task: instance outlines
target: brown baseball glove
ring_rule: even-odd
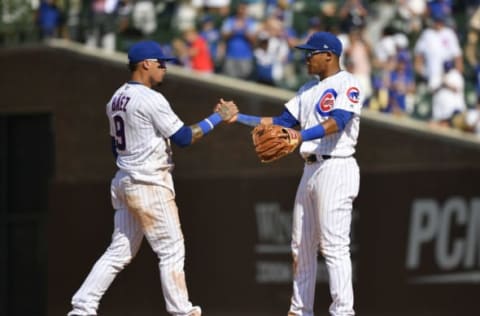
[[[255,127],[252,132],[252,138],[256,153],[262,162],[266,163],[274,161],[281,158],[294,151],[301,141],[300,133],[296,130],[277,125],[268,125],[260,124]]]

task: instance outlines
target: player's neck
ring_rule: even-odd
[[[149,80],[146,79],[148,78],[144,78],[140,72],[134,72],[131,77],[130,82],[135,82],[146,86],[150,88],[151,88],[151,84]]]
[[[332,76],[340,72],[341,71],[340,67],[335,67],[327,70],[323,73],[318,74],[318,75],[320,78],[320,80],[322,80]]]

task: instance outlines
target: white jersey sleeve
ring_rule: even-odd
[[[154,95],[146,97],[146,101],[145,103],[150,105],[150,109],[149,114],[155,128],[161,133],[163,137],[168,138],[181,128],[184,124],[180,119],[173,111],[169,103],[162,94],[157,93]]]

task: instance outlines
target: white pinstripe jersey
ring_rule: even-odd
[[[110,127],[110,135],[115,137],[118,155],[116,163],[118,167],[126,172],[135,180],[167,186],[174,191],[170,180],[169,173],[173,167],[172,154],[169,137],[181,128],[184,124],[171,108],[169,103],[162,94],[141,84],[135,83],[126,83],[117,90],[107,104],[106,109]]]
[[[295,97],[288,101],[285,105],[290,112],[300,123],[302,130],[317,126],[328,119],[332,110],[339,109],[355,113],[353,117],[348,123],[342,132],[331,134],[322,138],[302,142],[300,149],[300,155],[307,156],[310,154],[340,156],[349,156],[354,154],[359,132],[360,116],[362,101],[359,84],[352,74],[346,71],[340,71],[340,72],[323,80],[313,80],[308,82],[300,88]]]

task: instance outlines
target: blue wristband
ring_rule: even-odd
[[[204,135],[211,131],[215,126],[219,124],[222,120],[221,116],[217,113],[214,113],[207,118],[198,123],[198,125],[201,129]]]
[[[246,115],[244,114],[239,113],[237,116],[237,122],[241,123],[245,125],[254,126],[259,125],[261,122],[261,117],[257,116]]]
[[[214,113],[207,118],[211,123],[215,126],[222,122],[222,119],[219,113],[216,112]]]
[[[314,139],[321,138],[324,136],[325,136],[325,128],[323,127],[324,126],[320,124],[316,126],[305,130],[302,130],[301,133],[302,141],[306,141]]]

